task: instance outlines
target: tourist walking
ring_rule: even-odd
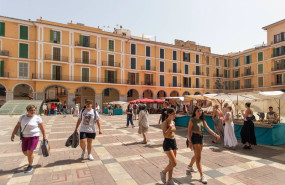
[[[127,116],[127,123],[126,127],[129,127],[129,123],[130,121],[133,129],[135,127],[133,121],[133,110],[131,104],[128,104],[126,112]]]
[[[161,111],[161,116],[160,116],[158,124],[161,124],[162,121],[162,124],[165,120],[167,116],[167,109],[169,105],[169,104],[166,100],[163,104],[163,109]]]
[[[133,106],[134,120],[138,119],[137,118],[137,114],[138,106],[135,102]]]
[[[224,136],[223,119],[223,112],[219,109],[219,105],[215,105],[213,109],[213,113],[212,118],[213,118],[215,131],[219,136],[223,138]],[[216,136],[212,142],[213,143],[217,144],[217,139]]]
[[[146,133],[148,132],[149,124],[149,114],[147,110],[146,109],[146,104],[144,104],[141,106],[141,110],[138,116],[138,127],[139,125],[138,133],[143,135],[143,144],[147,144],[147,142]]]
[[[92,140],[94,140],[96,136],[95,124],[97,123],[99,130],[99,134],[102,134],[101,125],[99,119],[100,119],[99,115],[96,110],[95,111],[92,107],[92,103],[91,101],[87,101],[85,105],[87,106],[81,110],[79,116],[76,126],[75,131],[77,134],[79,125],[81,125],[80,128],[80,146],[82,150],[81,158],[84,159],[86,151],[85,152],[86,146],[86,142],[87,140],[87,145],[88,159],[90,160],[94,160],[94,159],[91,153],[92,147]]]
[[[46,135],[42,119],[39,116],[35,115],[36,110],[36,106],[34,105],[30,105],[26,106],[27,114],[20,117],[12,133],[11,140],[11,141],[15,141],[14,140],[15,135],[20,127],[22,135],[22,151],[25,156],[27,156],[28,160],[28,166],[25,170],[24,172],[26,173],[30,173],[33,171],[33,167],[34,151],[37,147],[38,141],[39,141],[40,131],[41,131],[43,136],[43,140],[47,140]]]
[[[203,147],[203,127],[212,135],[216,138],[216,140],[220,139],[220,136],[214,132],[208,127],[207,123],[204,118],[202,109],[198,107],[195,107],[192,115],[188,125],[188,129],[189,147],[191,150],[194,149],[194,155],[191,160],[189,165],[188,166],[189,171],[192,172],[196,172],[193,167],[193,165],[196,161],[196,165],[201,177],[200,181],[203,183],[207,183],[207,180],[203,174],[201,160],[201,155]]]
[[[112,116],[113,114],[113,108],[111,104],[109,107],[109,116]]]
[[[62,108],[62,113],[64,116],[65,117],[66,117],[67,111],[67,107],[66,103],[65,103]]]
[[[235,146],[239,144],[238,143],[235,134],[234,129],[233,116],[232,111],[232,107],[228,105],[224,120],[225,124],[224,133],[224,145],[225,147],[229,147],[233,149],[234,149]]]
[[[99,114],[100,112],[100,107],[98,103],[96,103],[95,108],[95,109]]]
[[[78,117],[79,113],[79,108],[78,104],[76,104],[74,110],[73,115],[74,117]]]
[[[244,120],[244,124],[242,127],[240,134],[242,139],[242,143],[245,144],[243,148],[246,149],[251,149],[251,145],[256,145],[256,139],[255,135],[254,126],[253,120],[254,120],[253,112],[250,108],[251,103],[247,103],[245,104],[246,112],[242,111],[242,113]]]
[[[173,108],[169,108],[168,110],[167,108],[167,117],[164,121],[162,126],[163,136],[164,136],[163,149],[169,159],[169,163],[167,167],[162,171],[160,172],[161,180],[165,185],[166,181],[166,175],[168,172],[168,180],[167,184],[175,185],[178,184],[174,182],[172,176],[173,172],[173,168],[177,165],[176,155],[177,151],[177,146],[175,137],[175,133],[176,129],[175,125],[173,121],[175,118],[176,113],[174,109]]]

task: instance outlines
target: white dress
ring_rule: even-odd
[[[229,114],[229,120],[225,121],[224,136],[224,146],[234,147],[238,144],[235,134],[234,129],[234,125],[232,117],[232,113],[230,112],[225,113],[228,114]]]

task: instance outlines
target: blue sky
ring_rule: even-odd
[[[156,36],[157,41],[169,43],[174,43],[174,39],[189,40],[194,41],[199,44],[212,47],[212,53],[223,54],[241,51],[253,47],[266,41],[266,33],[262,27],[285,18],[285,0],[181,0],[83,0],[50,0],[46,1],[38,0],[0,0],[0,15],[5,16],[23,19],[30,19],[35,20],[41,16],[43,19],[62,23],[66,23],[71,21],[83,23],[88,26],[97,27],[109,26],[111,31],[117,25],[122,25],[123,27],[131,30],[133,35],[138,35],[142,34]]]

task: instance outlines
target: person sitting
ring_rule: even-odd
[[[277,123],[278,117],[277,113],[273,111],[273,107],[271,105],[269,108],[269,112],[267,114],[266,118],[269,122],[270,123],[274,123],[272,124]]]

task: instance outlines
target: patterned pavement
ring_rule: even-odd
[[[157,124],[159,115],[150,115],[151,124],[148,135],[149,141],[148,145],[140,144],[142,137],[137,132],[138,127],[132,128],[125,128],[126,116],[107,116],[101,115],[102,120],[103,135],[97,135],[96,139],[93,143],[92,153],[95,161],[83,160],[80,159],[81,151],[80,147],[73,149],[64,146],[67,137],[72,134],[75,127],[76,118],[71,116],[64,118],[60,115],[58,116],[43,116],[43,118],[49,142],[51,146],[51,152],[49,157],[45,158],[35,153],[34,165],[35,169],[32,174],[24,174],[23,171],[27,164],[27,160],[21,152],[20,144],[18,139],[14,142],[10,142],[10,136],[13,128],[17,121],[18,116],[0,116],[0,184],[30,184],[34,185],[49,184],[84,184],[109,185],[118,184],[122,185],[143,184],[153,185],[163,184],[160,180],[159,172],[168,164],[168,160],[162,149],[162,143],[163,139],[161,131],[161,127]],[[258,145],[252,150],[243,150],[241,144],[234,150],[229,150],[222,147],[222,144],[212,145],[211,142],[212,136],[205,134],[205,143],[202,155],[202,163],[204,172],[209,184],[252,185],[261,185],[265,184],[278,185],[284,185],[285,177],[285,146],[270,146]],[[176,136],[178,147],[178,163],[174,170],[174,178],[177,183],[182,184],[199,184],[199,173],[192,173],[192,176],[186,176],[186,169],[193,154],[185,145],[185,138],[188,128],[178,127],[176,132]]]

